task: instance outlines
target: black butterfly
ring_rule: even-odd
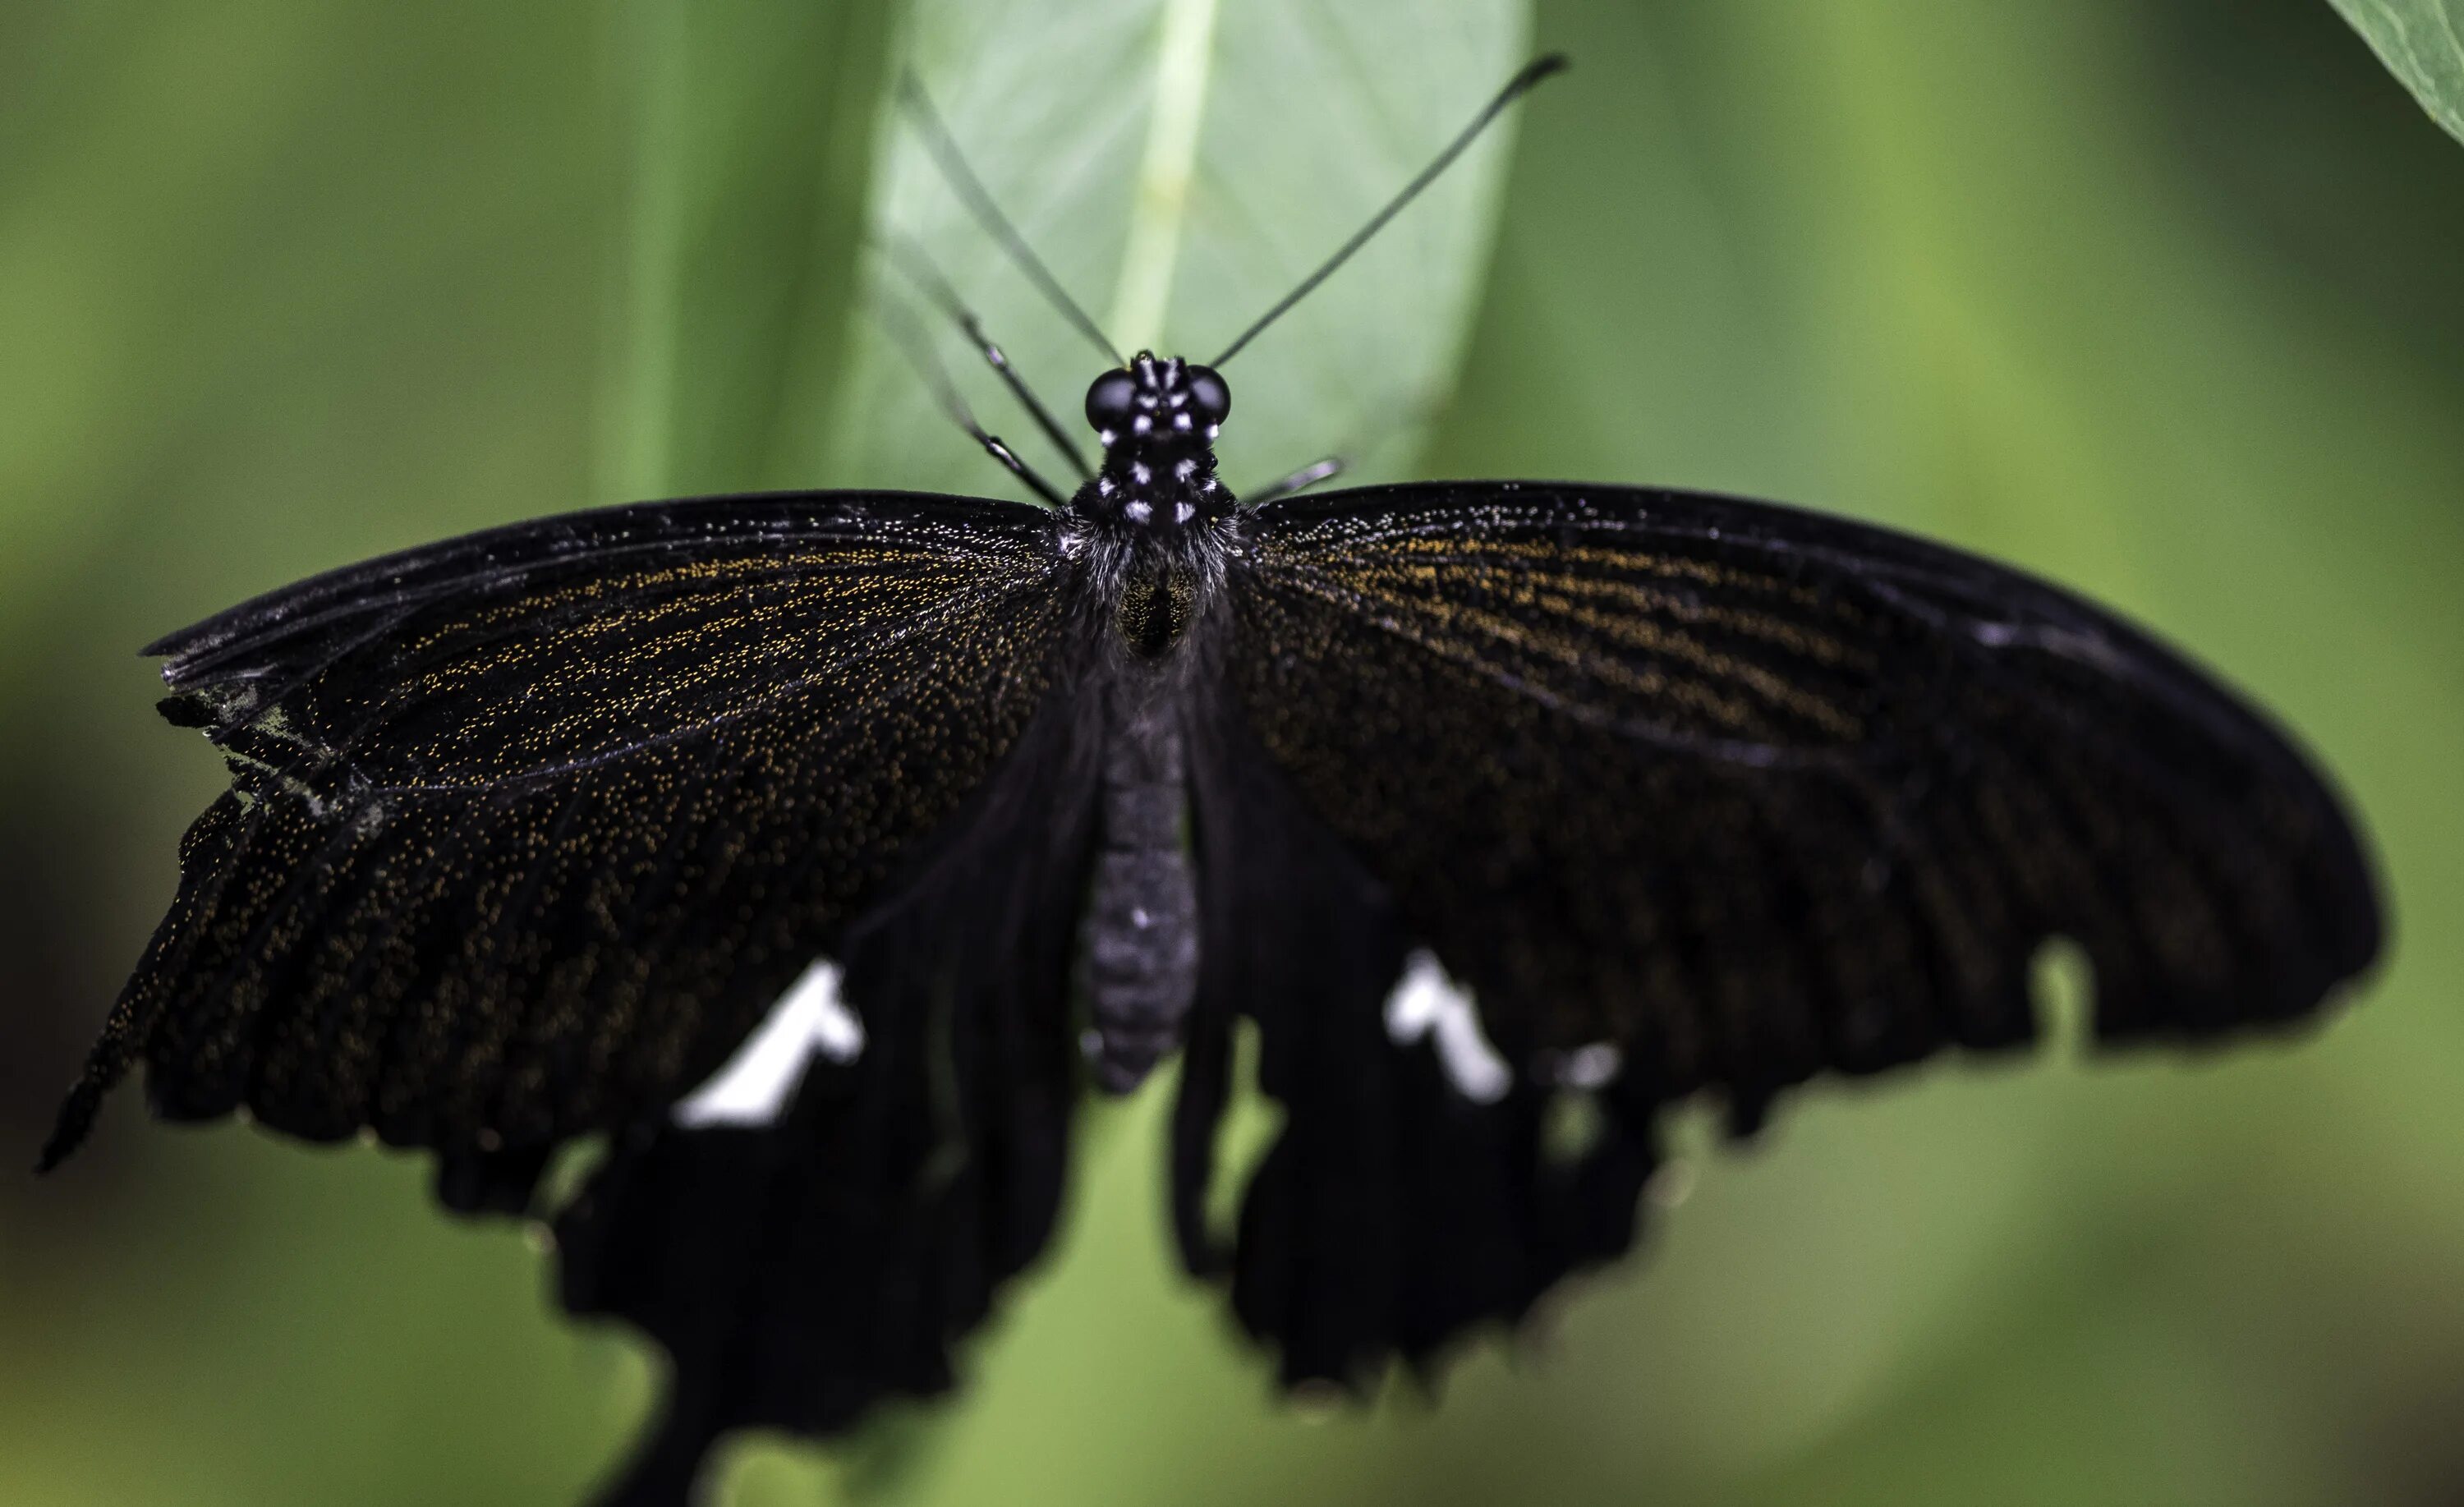
[[[637,1324],[673,1356],[666,1417],[611,1500],[681,1501],[713,1440],[740,1426],[830,1434],[884,1397],[949,1387],[952,1348],[1052,1232],[1083,1079],[1119,1092],[1179,1052],[1171,1196],[1189,1270],[1227,1279],[1241,1323],[1278,1350],[1285,1381],[1358,1384],[1524,1310],[1563,1276],[1626,1250],[1665,1106],[1713,1094],[1742,1135],[1790,1085],[2032,1039],[2031,964],[2050,938],[2072,938],[2093,965],[2099,1038],[2191,1042],[2300,1019],[2374,958],[2381,933],[2371,877],[2338,801],[2278,731],[2176,656],[2074,596],[1994,564],[1881,529],[1756,502],[1583,484],[1433,483],[1240,502],[1217,478],[1213,445],[1232,400],[1217,369],[1140,353],[1088,389],[1102,467],[1056,509],[947,496],[830,491],[661,502],[522,524],[378,560],[281,590],[162,641],[169,720],[208,731],[234,777],[184,840],[179,894],[114,1011],[43,1160],[71,1151],[112,1085],[140,1061],[155,1113],[433,1149],[439,1199],[457,1212],[526,1212],[558,1148],[604,1133],[608,1151],[555,1222],[564,1305]],[[1258,1085],[1284,1112],[1226,1248],[1205,1218],[1238,1021],[1255,1022]]]

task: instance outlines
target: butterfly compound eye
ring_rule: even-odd
[[[1192,365],[1186,369],[1184,380],[1190,405],[1204,424],[1220,426],[1229,417],[1229,388],[1217,371],[1205,366]]]
[[[1128,371],[1111,370],[1097,377],[1089,388],[1086,399],[1086,414],[1090,425],[1100,432],[1117,432],[1127,427],[1131,418],[1137,387],[1135,380]]]

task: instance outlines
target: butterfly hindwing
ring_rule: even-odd
[[[179,894],[113,1014],[46,1159],[72,1148],[111,1082],[142,1059],[152,1104],[174,1119],[212,1118],[244,1106],[276,1128],[321,1140],[360,1130],[445,1151],[445,1187],[479,1208],[515,1202],[546,1145],[661,1107],[711,1072],[783,990],[868,906],[1004,755],[1073,662],[1051,513],[996,502],[837,493],[711,499],[617,509],[515,526],[321,577],[233,610],[162,644],[172,720],[204,728],[230,754],[234,783],[187,836]]]
[[[864,1022],[861,1051],[808,1060],[792,1101],[773,1124],[693,1127],[658,1120],[623,1134],[557,1223],[562,1299],[573,1313],[623,1319],[659,1342],[671,1359],[663,1415],[604,1503],[684,1501],[715,1438],[732,1429],[767,1426],[812,1437],[842,1432],[887,1396],[932,1396],[954,1385],[953,1346],[986,1316],[998,1288],[1044,1249],[1060,1207],[1078,1078],[1068,966],[1092,851],[1099,702],[1052,700],[889,902],[852,923],[840,946],[845,994]]]
[[[1775,1090],[1822,1071],[1874,1071],[1953,1044],[1992,1049],[2031,1038],[2030,965],[2048,937],[2075,938],[2094,967],[2099,1037],[2194,1038],[2303,1015],[2373,958],[2380,935],[2371,884],[2349,825],[2321,782],[2274,728],[2165,649],[2069,594],[1976,558],[1850,521],[1698,494],[1500,482],[1364,489],[1260,508],[1233,580],[1226,665],[1244,721],[1312,814],[1392,892],[1401,924],[1472,988],[1492,1031],[1539,1055],[1607,1043],[1667,1095],[1719,1088],[1747,1125]]]
[[[1373,1384],[1392,1358],[1427,1369],[1463,1333],[1485,1322],[1512,1322],[1564,1276],[1620,1255],[1634,1239],[1639,1193],[1655,1162],[1655,1102],[1639,1078],[1611,1086],[1582,1144],[1551,1144],[1551,1122],[1562,1105],[1548,1086],[1525,1080],[1477,1098],[1464,1094],[1428,1039],[1397,1039],[1385,1010],[1413,943],[1388,885],[1364,869],[1254,738],[1235,707],[1199,707],[1192,735],[1195,834],[1201,874],[1203,972],[1176,1110],[1173,1164],[1176,1220],[1186,1263],[1199,1275],[1223,1275],[1224,1256],[1205,1224],[1221,1118],[1229,1095],[1233,1032],[1243,1017],[1257,1028],[1256,1088],[1280,1109],[1281,1125],[1243,1190],[1228,1271],[1234,1312],[1246,1331],[1276,1348],[1285,1384]]]

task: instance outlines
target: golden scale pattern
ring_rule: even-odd
[[[1394,890],[1408,924],[1470,982],[1508,1050],[1616,1042],[1674,1092],[1721,1083],[1749,1102],[1827,1067],[1861,1072],[1914,1059],[1944,1043],[2001,1047],[2034,1033],[2028,961],[2050,935],[2076,937],[2097,967],[2100,1031],[2110,1037],[2203,1034],[2232,1020],[2295,1016],[2368,953],[2329,932],[2365,886],[2334,811],[2256,724],[2225,728],[2106,669],[2126,660],[2171,666],[2154,645],[2112,636],[2053,589],[2019,579],[2008,621],[1971,618],[1947,570],[1976,567],[1911,540],[1867,574],[1758,534],[1754,513],[1701,498],[1540,488],[1483,510],[1449,500],[1442,485],[1350,501],[1343,512],[1272,508],[1232,589],[1236,634],[1227,658],[1250,721],[1314,810]]]
[[[835,1432],[882,1397],[951,1386],[950,1348],[1047,1239],[1062,1198],[1080,1065],[1068,966],[1093,864],[1103,756],[1129,688],[1174,703],[1186,734],[1202,953],[1174,1128],[1175,1222],[1193,1271],[1220,1269],[1205,1221],[1238,1016],[1256,1022],[1258,1081],[1285,1119],[1241,1198],[1232,1306],[1294,1383],[1375,1377],[1396,1354],[1422,1366],[1474,1323],[1518,1317],[1561,1276],[1626,1250],[1667,1100],[1713,1089],[1745,1130],[1790,1083],[2031,1037],[2030,962],[2049,936],[2074,937],[2093,963],[2101,1037],[2199,1038],[2306,1016],[2378,948],[2373,885],[2333,797],[2273,729],[2156,644],[2060,592],[1969,557],[1837,519],[1692,494],[1500,482],[1377,488],[1261,506],[1155,559],[1039,509],[952,498],[831,493],[706,499],[537,521],[338,572],[245,605],[164,643],[172,721],[209,729],[231,757],[235,782],[187,834],[179,889],[45,1155],[66,1154],[115,1079],[142,1059],[157,1111],[202,1120],[246,1105],[279,1130],[438,1147],[440,1199],[465,1212],[527,1208],[556,1142],[618,1131],[557,1226],[565,1306],[634,1322],[672,1354],[671,1401],[623,1500],[681,1501],[713,1438],[744,1424]],[[659,1112],[709,1074],[817,954],[838,957],[869,1040],[854,1065],[808,1076],[785,1120],[760,1135],[683,1128]],[[1474,991],[1486,1032],[1521,1073],[1495,1103],[1466,1100],[1424,1042],[1397,1050],[1379,1010],[1409,950],[1425,945]],[[1623,1071],[1589,1087],[1596,1136],[1571,1158],[1551,1147],[1547,1053],[1616,1044]]]
[[[1513,484],[1369,489],[1247,514],[1212,600],[1147,617],[1191,627],[1189,665],[1226,678],[1242,717],[1316,817],[1392,894],[1404,926],[1471,985],[1508,1057],[1613,1041],[1669,1096],[1719,1085],[1749,1105],[1824,1068],[1869,1072],[1951,1045],[2004,1047],[2034,1034],[2029,966],[2046,939],[2073,937],[2094,964],[2101,1036],[2195,1037],[2305,1014],[2377,949],[2372,885],[2334,799],[2272,729],[2158,646],[2055,589],[1928,544],[1807,513],[1691,494]],[[979,501],[810,494],[655,505],[483,535],[302,583],[167,641],[176,719],[214,728],[234,756],[235,786],[188,834],[180,895],[113,1016],[55,1147],[72,1145],[104,1088],[141,1054],[160,1111],[205,1119],[245,1103],[283,1130],[488,1150],[605,1127],[691,1087],[990,774],[1048,693],[1098,695],[1078,634],[1106,610],[1045,511]]]
[[[851,537],[702,543],[706,557],[513,593],[487,606],[411,624],[398,654],[326,664],[235,747],[236,786],[199,819],[183,847],[184,888],[120,1007],[113,1028],[143,1039],[151,1096],[166,1114],[208,1118],[244,1103],[280,1129],[325,1139],[371,1126],[390,1142],[481,1149],[543,1143],[612,1124],[705,1076],[895,868],[901,854],[948,817],[1006,751],[1046,691],[1062,618],[1049,522],[1018,509],[962,528],[870,521]]]

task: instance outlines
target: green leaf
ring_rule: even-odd
[[[981,181],[1063,285],[1119,347],[1209,359],[1334,249],[1460,129],[1524,59],[1529,21],[1525,0],[1463,0],[1434,21],[1423,5],[1376,0],[1332,8],[1298,0],[1048,0],[993,5],[975,0],[924,0],[913,10],[903,51]],[[1403,467],[1449,391],[1490,251],[1509,122],[1497,130],[1341,273],[1243,353],[1229,372],[1235,406],[1220,453],[1235,490],[1249,488],[1339,451],[1368,475]],[[893,104],[879,128],[870,225],[876,245],[920,244],[1082,445],[1084,385],[1111,361],[1054,310],[970,216]],[[953,426],[878,317],[861,317],[831,422],[809,434],[805,475],[832,485],[1026,494]],[[980,420],[1065,490],[1075,478],[959,335],[876,254],[865,296],[912,308]]]
[[[2433,119],[2457,139],[2464,140],[2464,0],[2330,0],[2337,10],[2365,38],[2387,68],[2403,82]]]
[[[601,413],[600,491],[612,499],[796,485],[786,435],[825,405],[842,360],[846,309],[856,275],[866,179],[890,55],[891,0],[810,7],[637,0],[609,8],[621,111],[635,144],[627,164],[629,210]]]

